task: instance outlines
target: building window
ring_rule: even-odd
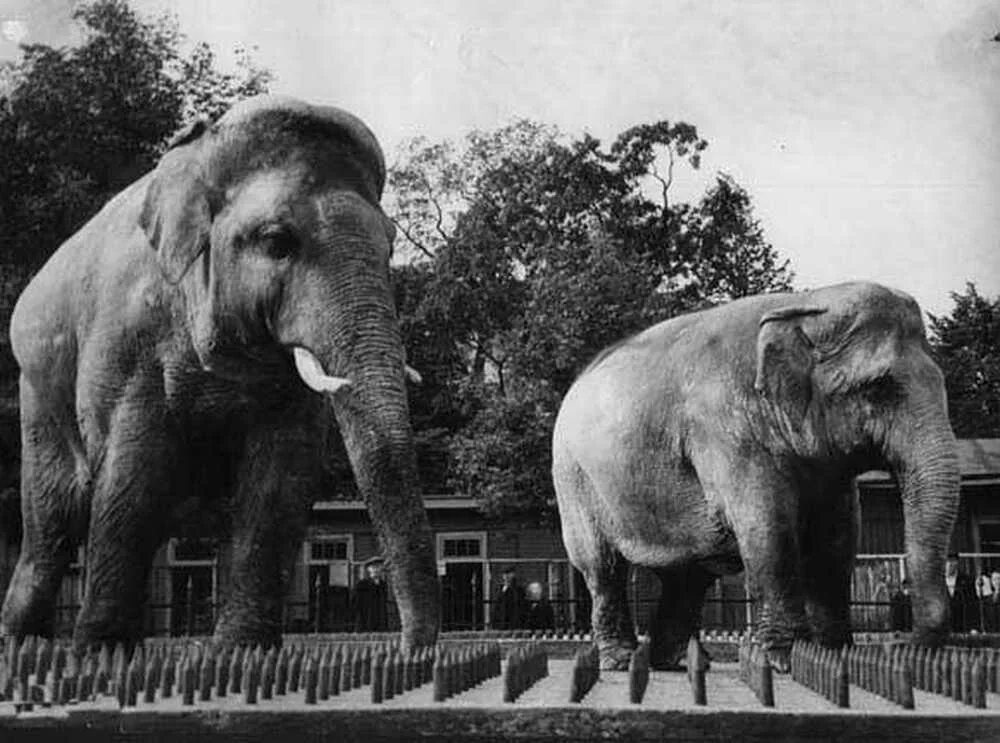
[[[987,574],[1000,570],[1000,521],[986,521],[980,520],[978,526],[979,545],[978,550],[981,555],[981,569],[982,573]]]
[[[979,552],[983,553],[1000,555],[1000,521],[996,522],[980,522],[979,526],[980,540]]]
[[[215,564],[215,546],[213,540],[202,538],[177,538],[172,540],[170,560],[173,564],[188,563],[204,564],[208,563]]]
[[[478,538],[445,538],[443,542],[442,557],[449,558],[480,557],[482,554],[482,541]]]
[[[348,539],[336,537],[334,538],[320,538],[309,542],[310,554],[309,563],[327,563],[335,561],[343,561],[348,560]]]

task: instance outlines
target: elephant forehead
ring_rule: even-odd
[[[357,193],[349,190],[334,190],[329,192],[317,194],[312,200],[318,217],[324,223],[337,225],[338,229],[366,234],[383,229],[383,219],[381,211]]]
[[[225,193],[226,201],[231,203],[238,201],[246,208],[262,210],[268,205],[282,202],[299,193],[309,184],[308,174],[303,167],[286,168],[269,170],[256,173],[228,188]]]
[[[283,220],[305,223],[315,217],[314,200],[309,198],[308,193],[311,183],[309,174],[300,169],[267,170],[255,174],[225,191],[225,205],[221,212],[226,222],[239,224],[240,229],[269,221]]]

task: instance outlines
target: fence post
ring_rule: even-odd
[[[748,632],[752,630],[754,625],[753,618],[753,610],[751,597],[748,584],[745,579],[744,582],[745,619],[745,628]]]
[[[320,573],[317,572],[314,582],[315,609],[314,620],[314,633],[319,634],[322,630],[322,614],[324,586]]]
[[[470,624],[472,630],[476,630],[478,622],[477,621],[478,611],[480,599],[476,580],[476,576],[474,572],[470,572],[470,584],[472,597],[471,606],[472,615]]]
[[[193,575],[189,575],[186,586],[186,633],[189,637],[194,635],[194,626],[195,616],[193,590]]]

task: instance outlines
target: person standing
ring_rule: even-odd
[[[959,567],[959,557],[957,553],[950,553],[947,558],[945,579],[949,597],[951,620],[951,631],[960,633],[976,627],[978,623],[975,608],[976,597],[974,583],[971,576],[961,571]]]
[[[365,566],[365,577],[359,581],[355,587],[352,603],[352,613],[354,620],[354,631],[359,632],[373,632],[384,631],[388,629],[387,611],[387,589],[383,574],[383,562],[380,558],[368,562]]]
[[[1000,632],[1000,570],[994,570],[989,574],[990,594],[984,601],[984,612],[986,624],[985,629],[988,632]]]
[[[501,576],[501,585],[492,604],[491,624],[494,629],[507,630],[519,629],[523,626],[526,604],[524,592],[517,580],[516,571],[513,565],[503,568]]]
[[[533,630],[551,630],[555,628],[554,614],[552,606],[545,596],[542,584],[538,582],[531,582],[527,588],[527,595],[526,628]]]
[[[891,629],[895,632],[908,632],[912,630],[912,608],[909,587],[909,578],[903,580],[900,586],[892,595],[890,603]]]

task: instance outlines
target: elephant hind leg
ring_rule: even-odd
[[[34,389],[22,377],[21,389],[22,438],[23,442],[21,481],[22,544],[19,557],[9,585],[0,615],[0,636],[54,635],[57,597],[63,577],[83,536],[86,517],[82,492],[86,484],[79,481],[75,456],[63,432],[40,407]]]
[[[592,598],[592,631],[600,652],[602,669],[621,670],[627,668],[631,654],[637,643],[627,597],[628,561],[605,537],[584,511],[586,504],[594,501],[593,485],[578,466],[564,467],[554,479],[559,497],[563,539],[571,562],[583,575]]]
[[[594,557],[588,560],[574,563],[583,574],[592,597],[592,631],[600,652],[601,668],[609,670],[624,670],[628,665],[632,651],[638,646],[627,597],[628,561],[605,541],[601,540]]]
[[[660,670],[675,670],[680,668],[690,638],[698,635],[701,625],[701,615],[706,591],[714,581],[714,576],[699,565],[657,570],[662,585],[655,623],[651,632],[651,665]]]

